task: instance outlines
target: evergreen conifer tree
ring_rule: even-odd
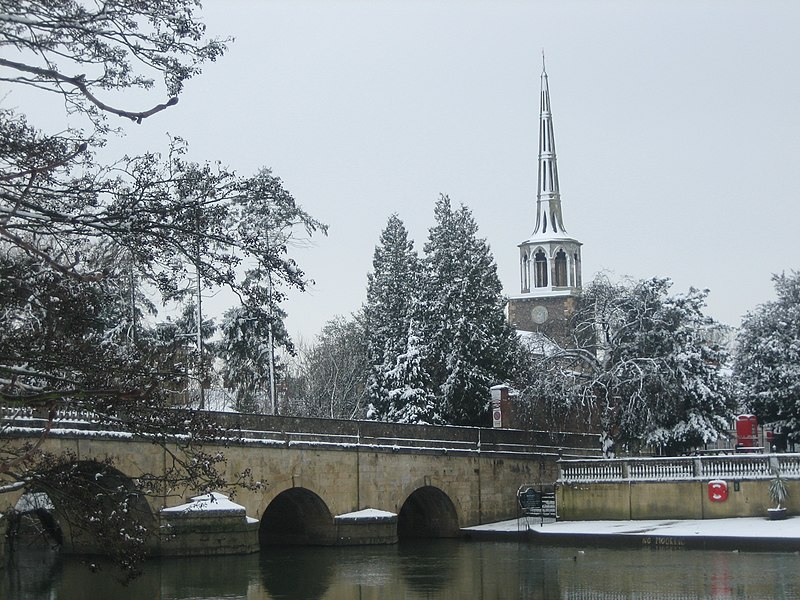
[[[369,371],[367,392],[372,409],[370,414],[373,418],[386,419],[390,408],[388,389],[395,384],[387,383],[388,374],[397,368],[398,356],[407,352],[409,328],[412,310],[415,301],[419,267],[419,261],[402,220],[394,213],[389,218],[386,226],[375,249],[373,261],[373,272],[368,275],[367,302],[364,310]]]
[[[515,332],[507,322],[503,310],[502,288],[490,249],[485,240],[478,237],[478,227],[469,209],[463,206],[453,211],[449,197],[442,195],[435,205],[435,225],[431,228],[425,250],[419,309],[422,337],[428,349],[426,364],[435,386],[441,413],[448,423],[467,425],[485,425],[488,413],[488,391],[492,385],[509,379],[513,372],[519,344]]]
[[[388,402],[387,421],[415,424],[442,424],[443,420],[438,411],[436,397],[433,392],[430,379],[424,366],[425,349],[418,336],[416,324],[412,321],[409,326],[405,351],[396,358],[396,366],[384,374]]]

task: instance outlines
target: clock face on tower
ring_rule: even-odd
[[[546,322],[548,318],[548,311],[546,307],[541,305],[537,305],[531,309],[531,318],[534,323],[540,325]]]

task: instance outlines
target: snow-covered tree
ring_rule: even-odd
[[[410,322],[418,291],[419,261],[404,225],[397,214],[391,215],[375,249],[373,260],[373,271],[368,274],[367,299],[364,310],[367,356],[370,371],[367,386],[368,400],[371,406],[371,417],[379,419],[389,418],[390,402],[387,391],[392,384],[387,383],[388,374],[395,369],[398,357],[407,351]]]
[[[575,355],[574,349],[564,349],[548,338],[539,336],[530,343],[526,343],[527,353],[523,360],[523,374],[518,383],[520,391],[514,414],[522,427],[553,432],[593,432],[600,428],[599,411],[591,387],[586,385],[588,380],[585,362],[587,358]]]
[[[432,388],[430,378],[425,370],[424,349],[416,332],[416,324],[412,321],[409,326],[405,351],[396,357],[395,367],[385,374],[385,391],[388,404],[385,421],[415,424],[441,424],[445,421],[439,413],[437,400]]]
[[[237,409],[275,414],[279,412],[277,382],[286,367],[278,358],[280,351],[290,356],[294,354],[294,345],[285,327],[286,313],[280,305],[286,298],[285,288],[294,286],[305,277],[292,258],[285,257],[282,261],[257,262],[256,267],[247,270],[237,292],[248,301],[226,312],[219,355],[223,362],[222,374],[227,384],[235,388]],[[238,218],[232,221],[241,237],[258,244],[263,254],[283,257],[290,247],[306,244],[309,236],[317,230],[326,231],[325,227],[300,208],[292,197],[283,187],[281,180],[273,176],[270,170],[262,168],[246,184],[247,193],[253,201],[243,208],[243,217],[252,215],[256,218]]]
[[[219,343],[219,356],[223,362],[221,373],[226,387],[231,388],[235,391],[236,409],[241,412],[270,413],[272,409],[270,403],[271,383],[278,377],[281,366],[277,361],[275,349],[280,347],[293,352],[293,347],[283,324],[284,312],[277,306],[270,311],[261,307],[249,307],[241,306],[229,309],[225,312],[221,326],[222,338]]]
[[[486,240],[478,237],[478,227],[469,209],[464,206],[454,210],[448,197],[442,195],[435,205],[435,225],[431,228],[425,246],[419,302],[415,317],[419,321],[421,337],[427,349],[426,368],[432,379],[439,404],[439,412],[449,423],[467,425],[485,425],[488,418],[489,389],[493,385],[507,380],[513,375],[518,347],[517,335],[507,322],[503,310],[505,302],[495,263]]]
[[[800,441],[800,271],[773,276],[777,299],[760,305],[744,317],[737,340],[734,369],[744,403],[763,422],[772,423],[779,434],[787,436],[793,442]]]
[[[115,130],[110,120],[138,124],[175,106],[185,81],[199,72],[203,62],[221,57],[226,44],[206,36],[196,0],[93,2],[78,0],[46,0],[39,2],[3,2],[0,11],[0,75],[5,85],[27,86],[29,92],[54,101],[55,111],[67,109],[62,123],[49,132],[38,130],[18,109],[0,109],[0,315],[0,401],[14,408],[39,410],[50,423],[62,407],[86,410],[107,426],[125,429],[173,449],[177,433],[185,440],[165,481],[139,490],[159,495],[185,486],[194,491],[227,485],[200,447],[219,432],[199,411],[175,409],[173,392],[185,386],[186,370],[175,368],[185,354],[185,337],[180,342],[144,322],[141,285],[167,303],[194,291],[199,278],[203,287],[227,287],[247,306],[263,305],[242,279],[245,267],[270,274],[273,284],[303,289],[306,277],[287,256],[287,246],[265,235],[277,222],[311,232],[325,228],[297,207],[280,180],[265,170],[246,178],[216,163],[196,163],[185,160],[186,143],[175,138],[166,157],[154,152],[109,163],[98,162],[95,153]],[[43,456],[35,444],[21,447],[0,436],[0,491],[40,487],[70,468],[76,458],[67,454]],[[87,512],[73,515],[73,528],[89,527],[104,516]],[[82,481],[66,478],[58,493],[80,498]],[[140,110],[122,109],[147,93],[160,94]],[[118,529],[108,544],[129,545]],[[141,481],[153,481],[143,474],[129,473]]]
[[[574,318],[575,346],[558,350],[540,358],[538,370],[549,377],[534,375],[526,397],[553,404],[552,410],[568,420],[580,415],[602,427],[604,434],[617,445],[635,451],[644,446],[659,448],[666,453],[674,453],[716,441],[730,425],[734,405],[729,383],[721,371],[728,356],[712,335],[717,324],[703,313],[707,291],[692,289],[681,295],[669,295],[670,280],[657,278],[632,282],[614,283],[601,275],[584,291]]]
[[[214,377],[212,367],[217,351],[217,344],[212,339],[217,331],[217,326],[213,318],[204,318],[198,335],[197,319],[198,315],[197,306],[191,299],[181,305],[177,316],[168,318],[157,325],[154,332],[158,342],[158,348],[164,359],[171,361],[171,369],[184,375],[183,380],[186,385],[181,390],[183,397],[174,400],[174,404],[186,405],[187,401],[193,405],[197,405],[199,390],[210,386]],[[198,338],[201,342],[198,349]],[[145,336],[150,332],[145,330]]]

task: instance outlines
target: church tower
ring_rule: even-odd
[[[541,79],[538,174],[538,184],[535,225],[531,237],[520,244],[520,295],[510,297],[508,305],[508,321],[520,331],[542,332],[561,344],[569,338],[569,320],[575,309],[575,303],[581,289],[581,243],[567,233],[562,212],[548,80],[543,58],[543,68]]]

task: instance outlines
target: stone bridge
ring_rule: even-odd
[[[265,483],[260,491],[238,490],[235,501],[260,523],[258,537],[261,545],[276,543],[326,544],[374,542],[375,533],[359,534],[346,528],[347,516],[366,509],[397,515],[390,522],[389,542],[406,537],[447,537],[459,535],[459,528],[517,517],[516,491],[523,484],[550,484],[558,478],[558,458],[596,455],[597,436],[502,429],[402,425],[368,421],[352,421],[218,413],[214,417],[236,434],[224,447],[204,446],[204,452],[224,452],[226,477],[232,478],[248,467],[254,478]],[[97,431],[83,415],[61,415],[41,449],[74,454],[77,461],[92,463],[111,459],[122,476],[132,481],[141,473],[163,473],[171,458],[159,445],[115,431]],[[9,434],[25,439],[42,430],[34,414],[23,421],[16,416]],[[154,516],[163,508],[187,501],[192,492],[183,497],[148,498],[149,509]],[[0,497],[0,511],[17,500],[7,493]]]

